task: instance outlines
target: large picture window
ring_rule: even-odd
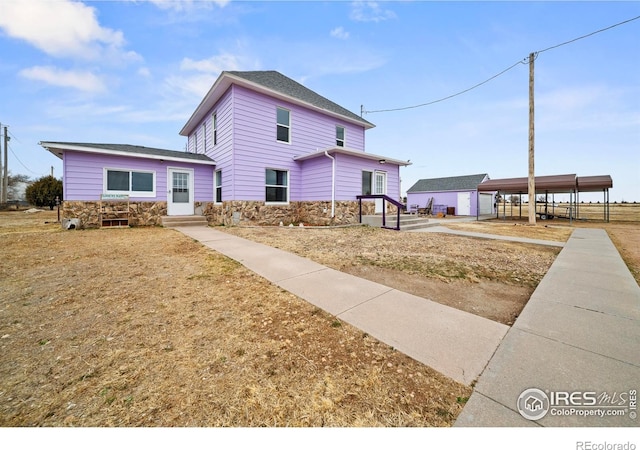
[[[290,143],[291,139],[290,138],[291,125],[290,118],[290,111],[283,108],[277,107],[277,141],[283,142]]]
[[[113,193],[126,194],[131,196],[146,197],[155,197],[155,172],[122,170],[116,169],[105,169],[105,185],[104,187],[105,193]]]
[[[266,202],[270,203],[288,203],[288,192],[289,182],[288,171],[270,169],[266,169]]]

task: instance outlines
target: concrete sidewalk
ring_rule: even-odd
[[[604,230],[577,228],[535,291],[519,317],[507,334],[476,384],[474,392],[454,426],[542,426],[546,427],[589,426],[640,426],[640,421],[630,402],[633,390],[640,391],[640,288]],[[522,392],[532,388],[538,389],[537,398],[561,392],[579,393],[570,406],[575,407],[571,415],[561,415],[571,411],[563,402],[549,403],[537,412],[548,412],[537,421],[527,420],[519,413],[518,400]],[[589,404],[591,400],[581,397],[583,392],[594,392],[599,396],[605,394],[610,397],[600,410],[622,412],[622,416],[582,416],[575,413],[593,410],[577,403]]]
[[[501,240],[507,241],[528,243],[540,245],[560,247],[564,247],[565,243],[557,241],[544,240],[521,237],[517,237],[474,232],[455,230],[446,227],[446,225],[439,225],[421,229],[410,230],[407,232],[424,232],[441,233],[486,239]]]
[[[343,273],[290,253],[206,227],[178,227],[178,231],[241,263],[249,269],[277,285],[362,330],[370,335],[459,382],[470,385],[478,378],[508,330],[505,325],[376,283]]]

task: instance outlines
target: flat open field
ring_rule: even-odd
[[[0,212],[0,426],[136,426],[183,427],[246,426],[419,427],[452,425],[472,390],[413,360],[253,274],[235,262],[205,248],[176,231],[159,228],[116,229],[62,231],[55,222],[55,212],[31,214]]]
[[[640,225],[640,204],[636,203],[610,203],[608,212],[610,222],[634,222]],[[578,203],[578,211],[573,212],[572,217],[578,219],[578,221],[585,220],[604,222],[606,218],[605,211],[603,203]],[[506,204],[500,203],[498,208],[500,217],[504,215],[508,218],[519,217],[528,218],[528,204],[524,203],[522,206],[508,203]],[[565,217],[568,219],[553,219],[548,222],[563,221],[568,222],[569,210],[569,204],[565,203],[557,203],[554,208],[550,201],[546,211],[560,217]],[[540,212],[544,211],[544,204],[538,204],[536,212]]]

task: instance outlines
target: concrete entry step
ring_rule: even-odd
[[[163,227],[171,228],[189,226],[208,226],[207,220],[205,216],[193,215],[188,216],[162,216],[161,220]]]
[[[432,226],[427,218],[414,215],[400,214],[400,229],[404,231],[414,229],[418,229]],[[369,215],[365,216],[362,216],[362,223],[374,227],[382,227],[382,215]],[[397,222],[397,216],[394,214],[386,214],[386,227],[395,227]]]

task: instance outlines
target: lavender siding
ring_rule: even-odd
[[[373,172],[380,171],[387,173],[387,195],[396,200],[400,200],[400,193],[399,166],[389,164],[381,165],[378,161],[359,158],[349,155],[337,154],[336,200],[355,200],[357,195],[362,195],[362,171]]]
[[[418,204],[420,208],[425,208],[429,200],[429,199],[433,197],[433,205],[443,205],[456,208],[456,214],[459,214],[458,203],[458,193],[467,192],[470,194],[471,207],[470,205],[470,215],[474,217],[477,213],[478,200],[477,195],[477,191],[473,190],[463,190],[461,191],[429,192],[421,192],[407,193],[407,205]]]
[[[213,167],[204,165],[192,165],[185,163],[147,159],[69,151],[65,151],[63,164],[64,170],[63,178],[64,194],[64,200],[93,201],[99,200],[103,190],[104,168],[149,171],[155,171],[155,197],[131,197],[131,200],[150,201],[167,201],[167,167],[178,168],[189,168],[194,169],[194,201],[213,201]]]
[[[364,127],[339,120],[333,117],[233,85],[221,98],[203,120],[207,125],[207,155],[217,162],[216,170],[222,170],[222,200],[252,200],[265,201],[265,169],[289,170],[289,200],[297,201],[331,200],[331,160],[323,156],[302,162],[297,162],[292,158],[313,152],[319,149],[333,147],[336,143],[336,126],[345,127],[345,146],[350,149],[364,151],[365,131]],[[346,155],[336,155],[336,200],[354,200],[361,192],[361,170],[379,171],[381,167],[377,162]],[[276,113],[278,106],[289,110],[291,123],[290,144],[276,141]],[[387,172],[388,194],[395,198],[399,197],[399,166],[388,165],[381,169]],[[189,149],[195,152],[196,132],[198,142],[204,140],[202,122],[189,137]],[[211,116],[215,110],[217,114],[217,145],[213,145]]]

